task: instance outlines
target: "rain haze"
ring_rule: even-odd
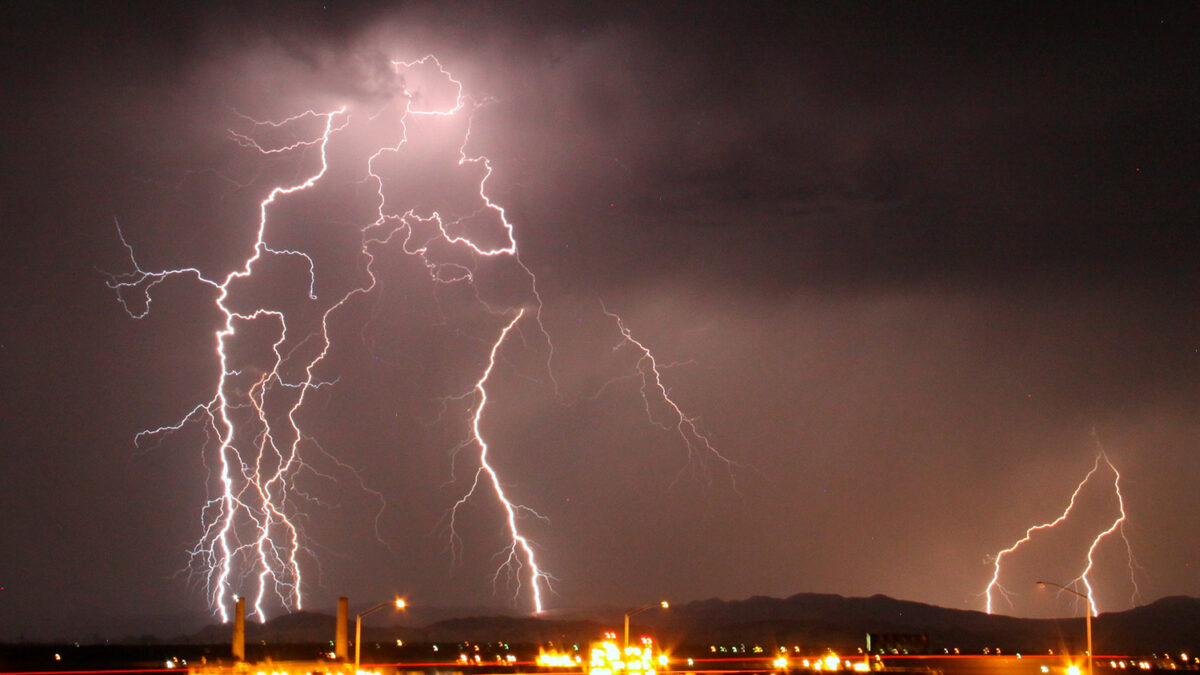
[[[1096,535],[1090,582],[1102,613],[1200,591],[1195,523],[1200,522],[1200,313],[1196,14],[1186,4],[1112,3],[1077,11],[1024,5],[972,10],[953,4],[340,3],[7,3],[2,21],[6,140],[0,144],[5,302],[0,307],[3,463],[0,470],[0,637],[89,637],[170,616],[181,628],[219,618],[217,603],[260,592],[252,519],[231,534],[247,545],[228,579],[209,573],[222,506],[220,390],[229,400],[243,477],[269,444],[267,426],[304,461],[275,486],[299,543],[296,576],[267,587],[261,612],[269,619],[295,607],[329,612],[338,596],[531,614],[537,585],[545,610],[819,592],[913,600],[1023,616],[1078,616],[1076,602],[1035,588],[1038,578],[1069,584],[1083,573]],[[533,579],[493,487],[482,476],[472,420],[478,431],[544,578]],[[266,255],[223,293],[215,287],[254,255],[261,205],[275,190],[317,177],[308,188],[276,196],[266,210]],[[223,378],[216,337],[227,321],[218,303],[244,316],[264,307],[277,313],[237,324]],[[1063,513],[1092,467],[1067,519],[1007,555],[989,595],[997,554]],[[186,421],[177,432],[137,435]]]

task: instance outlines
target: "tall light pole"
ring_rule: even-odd
[[[406,602],[402,599],[397,599],[391,602],[385,602],[377,605],[361,613],[356,616],[355,649],[355,675],[359,674],[360,666],[361,630],[363,617],[386,607],[393,606],[398,609],[406,609]]]
[[[1087,659],[1088,675],[1093,675],[1093,657],[1092,634],[1091,620],[1092,612],[1092,605],[1090,596],[1056,583],[1043,581],[1036,581],[1037,585],[1041,588],[1048,586],[1052,586],[1077,596],[1085,600],[1085,616],[1087,651]]]
[[[628,649],[629,643],[629,621],[630,617],[647,610],[657,607],[668,610],[670,606],[668,601],[664,600],[658,603],[645,605],[637,608],[625,613],[624,618],[624,640],[622,648],[623,657],[624,659],[624,652]]]

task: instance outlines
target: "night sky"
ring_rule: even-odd
[[[176,423],[216,388],[214,289],[182,275],[153,287],[149,315],[132,319],[106,281],[134,269],[116,222],[144,271],[190,267],[221,280],[252,253],[259,203],[274,186],[301,181],[320,164],[314,148],[264,157],[229,132],[284,146],[320,132],[314,117],[282,131],[250,123],[347,105],[349,124],[331,140],[338,162],[311,193],[281,198],[268,214],[270,244],[309,253],[316,269],[315,302],[297,257],[281,257],[237,289],[235,304],[287,307],[306,332],[327,303],[367,280],[359,243],[379,201],[362,159],[397,135],[384,110],[408,89],[416,105],[438,105],[445,89],[388,67],[434,53],[476,105],[465,154],[490,158],[486,196],[504,209],[542,301],[542,331],[526,318],[499,350],[481,426],[508,494],[548,518],[521,520],[554,584],[547,609],[817,592],[893,597],[982,611],[995,553],[1061,513],[1102,450],[1120,472],[1132,559],[1116,534],[1098,548],[1092,578],[1100,611],[1117,611],[1179,593],[1200,597],[1200,313],[1200,118],[1197,14],[1189,3],[1090,3],[1086,12],[1030,4],[970,10],[954,4],[329,3],[6,3],[0,14],[5,130],[0,150],[5,302],[0,305],[0,638],[130,634],[210,619],[203,579],[187,569],[215,483],[213,447],[198,424],[135,445],[137,432]],[[532,307],[531,280],[511,256],[485,259],[445,247],[441,261],[471,269],[476,283],[438,282],[396,243],[374,247],[378,285],[330,316],[331,349],[298,417],[305,433],[290,508],[303,533],[304,608],[330,612],[339,594],[367,604],[402,592],[412,604],[531,611],[528,592],[491,579],[504,544],[501,512],[486,490],[458,513],[461,550],[452,548],[447,512],[469,488],[479,448],[468,445],[473,388],[513,307]],[[1084,569],[1089,543],[1117,517],[1112,473],[1103,462],[1066,522],[1005,559],[997,611],[1020,616],[1079,615],[1075,603],[1033,587],[1038,578],[1068,583]],[[466,119],[423,126],[387,169],[391,201],[468,215],[463,231],[497,244],[501,230],[478,213],[478,165],[456,165]],[[643,400],[636,353],[607,309],[656,355],[667,391],[731,466],[651,422],[671,419],[661,398]],[[264,321],[239,344],[238,367],[253,381],[278,330]],[[143,294],[121,295],[138,311]]]

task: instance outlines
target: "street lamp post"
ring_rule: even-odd
[[[624,618],[624,640],[622,648],[623,654],[628,649],[629,643],[629,620],[631,616],[656,607],[660,607],[663,609],[669,609],[670,606],[668,601],[664,600],[658,603],[645,605],[625,613]]]
[[[393,601],[381,603],[361,613],[356,616],[355,647],[355,675],[360,672],[360,659],[361,637],[362,618],[367,615],[389,606],[393,606],[398,609],[404,609],[407,603],[402,599],[397,599]]]
[[[1037,585],[1042,588],[1049,585],[1075,595],[1085,600],[1085,617],[1087,652],[1087,661],[1088,675],[1093,675],[1093,657],[1092,634],[1091,618],[1092,614],[1092,606],[1090,596],[1056,583],[1043,581],[1036,581]]]

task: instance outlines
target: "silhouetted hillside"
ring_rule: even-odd
[[[1056,650],[1084,643],[1084,618],[1040,620],[1009,617],[903,601],[880,595],[864,598],[849,598],[825,594],[798,594],[785,599],[755,597],[740,601],[709,600],[682,605],[658,616],[639,617],[641,624],[658,627],[676,641],[694,643],[762,642],[807,646],[861,647],[866,633],[900,633],[928,635],[931,649],[956,648],[974,653],[986,647],[999,647],[1008,652]],[[1097,652],[1182,651],[1200,643],[1200,598],[1174,597],[1123,612],[1101,614],[1093,619],[1094,642]]]
[[[513,643],[538,644],[587,641],[596,638],[603,630],[603,626],[596,621],[578,620],[551,620],[528,617],[495,616],[454,619],[435,623],[423,629],[427,640],[433,642],[494,642],[500,640]]]
[[[864,598],[850,598],[826,594],[799,594],[786,598],[754,597],[740,601],[704,600],[638,614],[633,620],[631,633],[653,631],[661,642],[671,645],[759,644],[763,646],[794,645],[817,651],[829,647],[852,650],[863,645],[865,633],[922,634],[928,636],[931,652],[957,648],[966,653],[977,653],[986,648],[1041,653],[1046,650],[1083,649],[1084,619],[1023,619],[898,600],[880,595]],[[365,626],[363,641],[482,642],[504,641],[516,644],[585,643],[606,630],[621,630],[623,609],[565,612],[556,618],[505,616],[478,616],[438,621],[417,629],[408,625]],[[1128,611],[1102,614],[1092,620],[1097,654],[1196,651],[1200,648],[1200,598],[1170,597]],[[294,643],[326,643],[334,637],[335,619],[329,615],[300,612],[261,624],[247,623],[247,642]],[[229,641],[230,626],[210,626],[188,640],[193,643],[220,643]]]

